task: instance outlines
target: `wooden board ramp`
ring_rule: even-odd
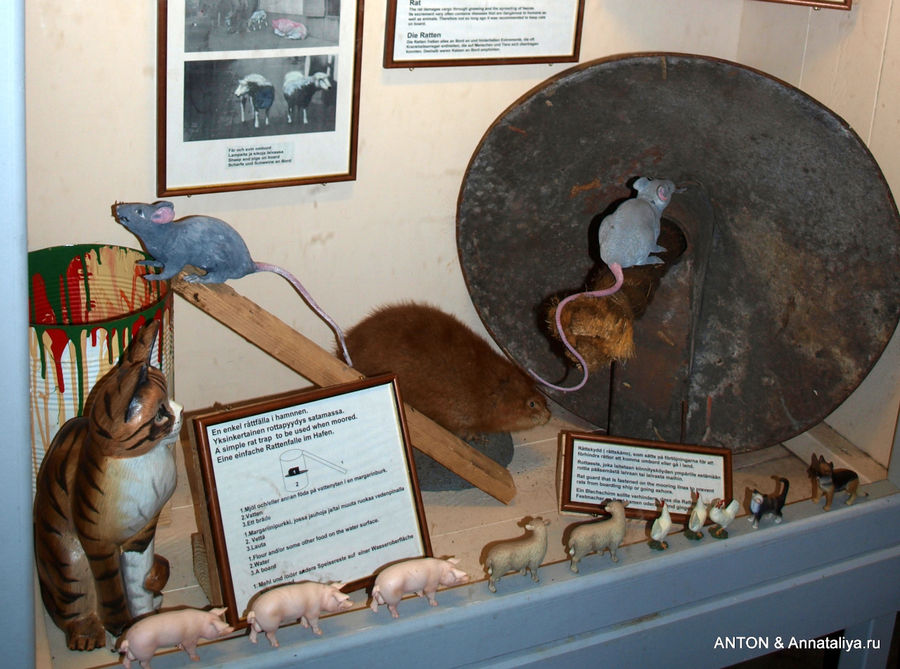
[[[277,360],[315,384],[322,387],[359,380],[366,377],[330,353],[251,300],[241,295],[225,284],[210,284],[188,283],[177,277],[172,283],[173,290],[189,303],[203,311]],[[505,504],[510,502],[516,494],[515,484],[508,470],[457,437],[408,404],[404,403],[407,425],[413,446],[473,485]]]

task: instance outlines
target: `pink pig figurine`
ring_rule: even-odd
[[[126,669],[130,669],[132,661],[138,660],[144,669],[151,669],[150,661],[158,648],[177,646],[181,648],[194,660],[199,660],[196,649],[200,639],[212,640],[235,631],[221,617],[227,609],[217,608],[208,611],[190,608],[153,614],[140,619],[131,626],[119,640],[119,653],[123,655],[123,663]]]
[[[257,643],[258,632],[264,632],[272,647],[279,647],[275,633],[282,622],[300,620],[304,627],[311,627],[314,634],[321,635],[322,631],[317,624],[321,612],[335,612],[351,608],[353,603],[346,594],[340,591],[344,583],[326,584],[309,581],[284,585],[265,591],[255,597],[247,614],[247,620],[250,630],[249,638],[252,643]]]
[[[376,577],[372,592],[372,601],[370,607],[374,612],[378,611],[379,604],[386,604],[394,619],[399,617],[397,606],[404,593],[415,592],[418,596],[427,598],[431,606],[437,606],[435,595],[438,586],[448,587],[468,582],[468,575],[454,566],[459,561],[452,558],[445,560],[434,558],[416,558],[394,564],[382,570]]]

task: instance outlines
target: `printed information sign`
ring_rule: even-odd
[[[489,2],[466,0],[390,0],[388,10],[385,67],[399,67],[480,64],[499,62],[574,62],[578,60],[584,0],[500,0]]]
[[[665,501],[675,522],[683,522],[692,504],[691,493],[696,492],[707,504],[716,499],[728,502],[732,499],[731,453],[728,449],[657,442],[567,432],[563,434],[564,461],[561,509],[594,513],[602,510],[605,500],[627,501],[626,514],[632,517],[656,517],[657,501]]]
[[[372,379],[311,393],[300,393],[235,409],[196,416],[193,421],[225,603],[242,617],[253,594],[274,585],[306,580],[325,582],[357,582],[370,577],[377,568],[392,561],[430,554],[430,546],[421,517],[421,502],[393,376]]]

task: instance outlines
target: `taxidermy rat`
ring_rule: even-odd
[[[174,221],[174,205],[167,201],[152,203],[119,203],[114,206],[115,217],[127,229],[138,237],[153,260],[141,260],[138,264],[162,268],[160,274],[145,274],[145,280],[164,280],[174,277],[188,264],[203,270],[205,274],[188,274],[183,277],[186,282],[211,283],[223,283],[228,279],[237,279],[252,273],[263,271],[276,273],[286,279],[309,305],[331,328],[339,340],[344,359],[352,367],[342,330],[317,303],[294,275],[279,266],[254,261],[244,241],[238,232],[225,221],[204,215],[192,215]]]
[[[578,390],[584,386],[589,376],[588,367],[584,359],[569,342],[564,333],[560,319],[563,308],[572,300],[582,296],[595,297],[604,297],[614,294],[621,288],[624,278],[622,269],[634,266],[663,263],[655,254],[667,250],[657,244],[660,231],[660,216],[669,203],[673,193],[680,191],[671,180],[640,177],[634,183],[633,187],[637,192],[636,196],[623,202],[611,213],[602,220],[598,234],[600,254],[602,260],[609,268],[615,279],[614,285],[605,289],[575,293],[562,300],[556,308],[555,322],[561,341],[582,367],[584,377],[577,385],[570,387],[561,387],[545,381],[530,369],[529,374],[537,381],[558,391],[571,392]]]
[[[429,305],[416,303],[400,303],[378,309],[347,332],[347,344],[354,357],[356,369],[367,375],[389,372],[396,374],[402,398],[430,418],[458,436],[469,437],[476,434],[522,430],[546,423],[551,418],[545,399],[526,374],[455,317]]]

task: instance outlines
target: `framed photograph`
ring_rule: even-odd
[[[384,61],[384,68],[398,68],[536,63],[577,62],[579,58],[584,5],[584,0],[535,0],[525,3],[514,0],[497,0],[486,2],[471,2],[463,0],[388,0]]]
[[[180,195],[355,180],[356,163],[363,0],[158,0],[157,135],[157,191],[159,196]]]
[[[784,4],[791,4],[802,5],[817,8],[830,8],[846,10],[851,10],[852,0],[765,0],[763,1],[774,2]]]
[[[210,578],[216,577],[215,599],[227,607],[230,624],[242,624],[249,601],[256,593],[276,585],[302,581],[343,582],[349,591],[367,585],[378,568],[393,561],[432,555],[420,493],[412,461],[405,419],[393,374],[319,390],[298,392],[193,414],[190,418],[202,489],[194,490],[195,507],[205,507],[205,517],[197,519],[210,553]]]
[[[665,500],[675,523],[685,523],[692,503],[691,491],[698,492],[707,503],[719,498],[729,503],[732,498],[732,453],[729,449],[610,437],[587,433],[563,432],[561,436],[563,452],[561,510],[596,514],[602,511],[605,501],[617,499],[627,503],[626,516],[634,518],[655,518],[657,514],[657,500]]]

